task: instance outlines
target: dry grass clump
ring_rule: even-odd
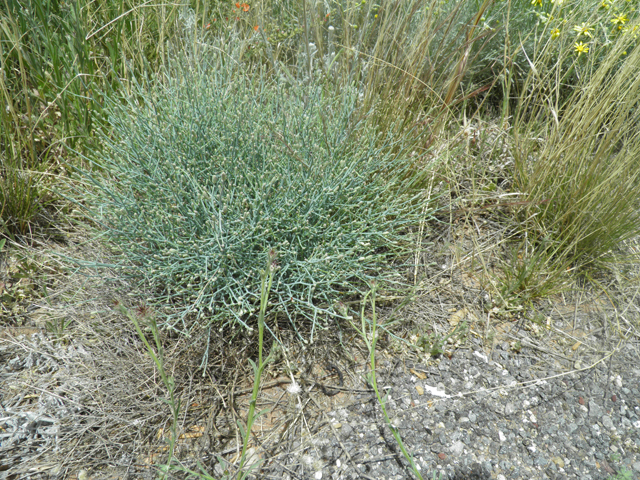
[[[636,74],[640,50],[632,49],[633,38],[629,35],[618,40],[607,59],[582,80],[566,102],[562,104],[557,92],[546,87],[561,74],[562,62],[549,66],[545,62],[548,58],[542,55],[531,72],[527,85],[527,96],[523,96],[514,121],[514,187],[526,197],[527,203],[519,214],[533,251],[526,256],[536,265],[533,274],[545,270],[549,272],[546,280],[532,280],[540,286],[555,283],[566,270],[584,272],[604,266],[620,251],[624,241],[637,236],[640,223],[638,212],[638,183],[640,172],[637,167],[637,159],[640,154],[639,113],[635,106],[640,99],[640,80]]]
[[[3,358],[2,391],[3,421],[24,418],[33,421],[31,429],[4,422],[5,433],[12,432],[17,436],[3,439],[3,464],[12,475],[31,475],[38,470],[49,471],[55,465],[55,473],[64,476],[84,468],[100,468],[118,463],[133,465],[137,462],[136,456],[156,433],[150,426],[164,422],[163,404],[154,385],[154,373],[148,359],[137,343],[129,325],[111,311],[111,303],[117,288],[129,288],[104,272],[100,279],[59,272],[55,268],[61,258],[48,255],[46,267],[39,269],[43,278],[37,278],[39,298],[29,308],[36,325],[28,323],[22,327],[4,329],[0,338],[0,354]],[[52,246],[58,254],[80,254],[81,247]],[[21,337],[21,331],[29,335]]]

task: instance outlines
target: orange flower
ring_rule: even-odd
[[[211,27],[211,23],[209,23],[203,28],[208,29]]]
[[[244,12],[248,12],[250,8],[250,6],[248,4],[244,3],[242,3],[241,6]]]
[[[240,3],[235,3],[236,8],[240,9],[238,8],[240,8]]]
[[[254,25],[254,30],[257,31],[258,31],[259,27],[257,24],[255,27]]]

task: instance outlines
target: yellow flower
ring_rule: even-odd
[[[591,31],[595,30],[584,22],[580,25],[575,25],[573,28],[574,31],[578,32],[578,35],[584,35],[590,37],[588,38],[593,38]]]
[[[609,10],[611,6],[611,0],[603,0],[601,3],[601,7],[607,10]]]
[[[557,28],[554,29],[550,31],[552,40],[553,39],[557,38],[560,34],[560,30]]]
[[[640,26],[636,25],[632,28],[628,27],[617,27],[624,33],[632,33],[635,40],[636,39],[638,38],[638,34],[637,32]]]
[[[629,20],[625,14],[621,14],[616,17],[615,17],[610,21],[616,25],[621,26]]]
[[[582,53],[588,53],[589,51],[589,47],[582,42],[578,43],[575,43],[575,52],[577,52],[579,57]]]
[[[542,6],[542,0],[531,0],[531,5],[532,5],[536,6],[534,5]]]

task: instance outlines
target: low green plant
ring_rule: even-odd
[[[60,317],[45,322],[45,327],[47,331],[53,334],[55,338],[58,342],[62,342],[64,340],[65,332],[72,322],[74,320],[70,319],[66,320],[64,317]]]
[[[103,138],[104,150],[91,160],[107,174],[84,172],[95,187],[84,195],[91,208],[89,213],[106,237],[121,249],[121,259],[131,267],[122,270],[153,290],[152,303],[168,316],[162,324],[182,331],[240,325],[253,328],[247,321],[259,309],[261,252],[272,246],[279,252],[280,267],[274,280],[270,310],[284,312],[305,342],[335,314],[333,306],[339,299],[359,294],[370,279],[378,278],[390,288],[404,288],[405,281],[398,266],[389,269],[390,262],[408,262],[415,242],[412,230],[433,213],[426,187],[430,179],[430,165],[405,150],[402,136],[384,135],[364,122],[356,89],[324,90],[320,85],[281,87],[258,73],[250,79],[221,53],[216,63],[209,58],[175,70],[160,83],[136,87],[135,94],[110,107],[113,138]],[[309,337],[304,339],[297,327],[306,319],[311,325]],[[174,315],[163,309],[169,303],[179,310]]]
[[[468,324],[465,320],[457,324],[453,331],[443,336],[438,335],[435,333],[425,333],[419,337],[416,343],[423,351],[434,357],[438,357],[444,353],[444,348],[449,339],[460,340],[468,334]]]
[[[607,477],[607,480],[633,480],[635,477],[632,471],[627,469],[623,467],[619,470],[615,476],[611,476]]]
[[[23,321],[28,317],[27,313],[29,305],[35,300],[41,298],[42,294],[36,278],[41,266],[31,257],[22,253],[22,250],[17,250],[14,255],[12,261],[12,266],[3,278],[3,287],[0,293],[0,307],[4,315],[0,315],[0,319],[5,322],[10,322],[14,325],[21,326]]]
[[[506,245],[507,251],[506,258],[498,264],[498,268],[501,273],[492,279],[501,308],[508,310],[514,306],[530,305],[536,298],[543,298],[552,293],[557,292],[563,289],[568,279],[566,269],[571,267],[568,258],[566,264],[560,266],[559,259],[553,258],[553,252],[545,238],[537,238],[535,243],[531,244],[526,238],[512,240]]]

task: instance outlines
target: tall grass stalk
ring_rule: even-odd
[[[260,382],[265,368],[271,359],[271,355],[263,361],[263,352],[264,336],[265,318],[269,297],[269,293],[271,289],[274,275],[277,268],[276,253],[274,250],[270,250],[265,271],[261,271],[261,295],[260,310],[258,320],[258,362],[257,364],[250,360],[254,374],[254,384],[249,409],[247,416],[246,431],[243,427],[240,422],[238,424],[242,432],[244,441],[239,464],[237,478],[239,480],[243,479],[254,469],[259,467],[259,463],[254,464],[246,471],[244,470],[249,442],[251,435],[253,424],[258,417],[267,411],[265,410],[256,413],[256,407],[260,386]]]
[[[0,110],[0,198],[6,207],[0,211],[0,217],[14,233],[24,234],[34,229],[43,200],[41,171],[58,167],[66,155],[64,146],[70,146],[84,152],[86,145],[93,143],[92,131],[97,120],[102,119],[102,96],[108,94],[119,78],[126,78],[131,71],[157,70],[160,66],[149,50],[157,27],[162,31],[175,25],[177,6],[172,8],[172,15],[153,21],[155,9],[132,7],[126,15],[118,15],[131,4],[137,4],[132,0],[111,0],[103,2],[44,0],[0,0],[0,98],[3,106]],[[110,26],[97,34],[103,24]]]
[[[498,30],[487,25],[498,25],[493,19],[501,17],[502,6],[493,8],[494,0],[478,2],[427,0],[383,0],[379,2],[354,2],[343,0],[332,0],[327,2],[300,2],[299,6],[277,2],[264,2],[260,8],[259,22],[266,32],[263,37],[275,68],[283,77],[300,79],[306,83],[310,77],[322,77],[337,87],[357,85],[363,98],[366,109],[375,109],[374,120],[385,129],[393,128],[402,131],[424,121],[434,130],[445,124],[455,107],[464,99],[477,95],[474,81],[467,82],[464,89],[459,88],[469,71],[473,71],[484,47]]]
[[[415,125],[418,119],[427,118],[435,135],[451,114],[451,108],[465,96],[458,91],[461,82],[481,51],[483,42],[493,34],[491,30],[481,29],[483,17],[494,1],[486,0],[476,6],[468,6],[466,2],[453,2],[445,7],[440,1],[403,0],[399,2],[384,1],[379,4],[369,3],[359,8],[347,8],[347,4],[338,4],[336,18],[332,18],[338,28],[335,41],[340,59],[337,70],[344,80],[361,82],[366,105],[371,108],[375,107],[377,121],[386,128],[394,127],[402,129]]]

